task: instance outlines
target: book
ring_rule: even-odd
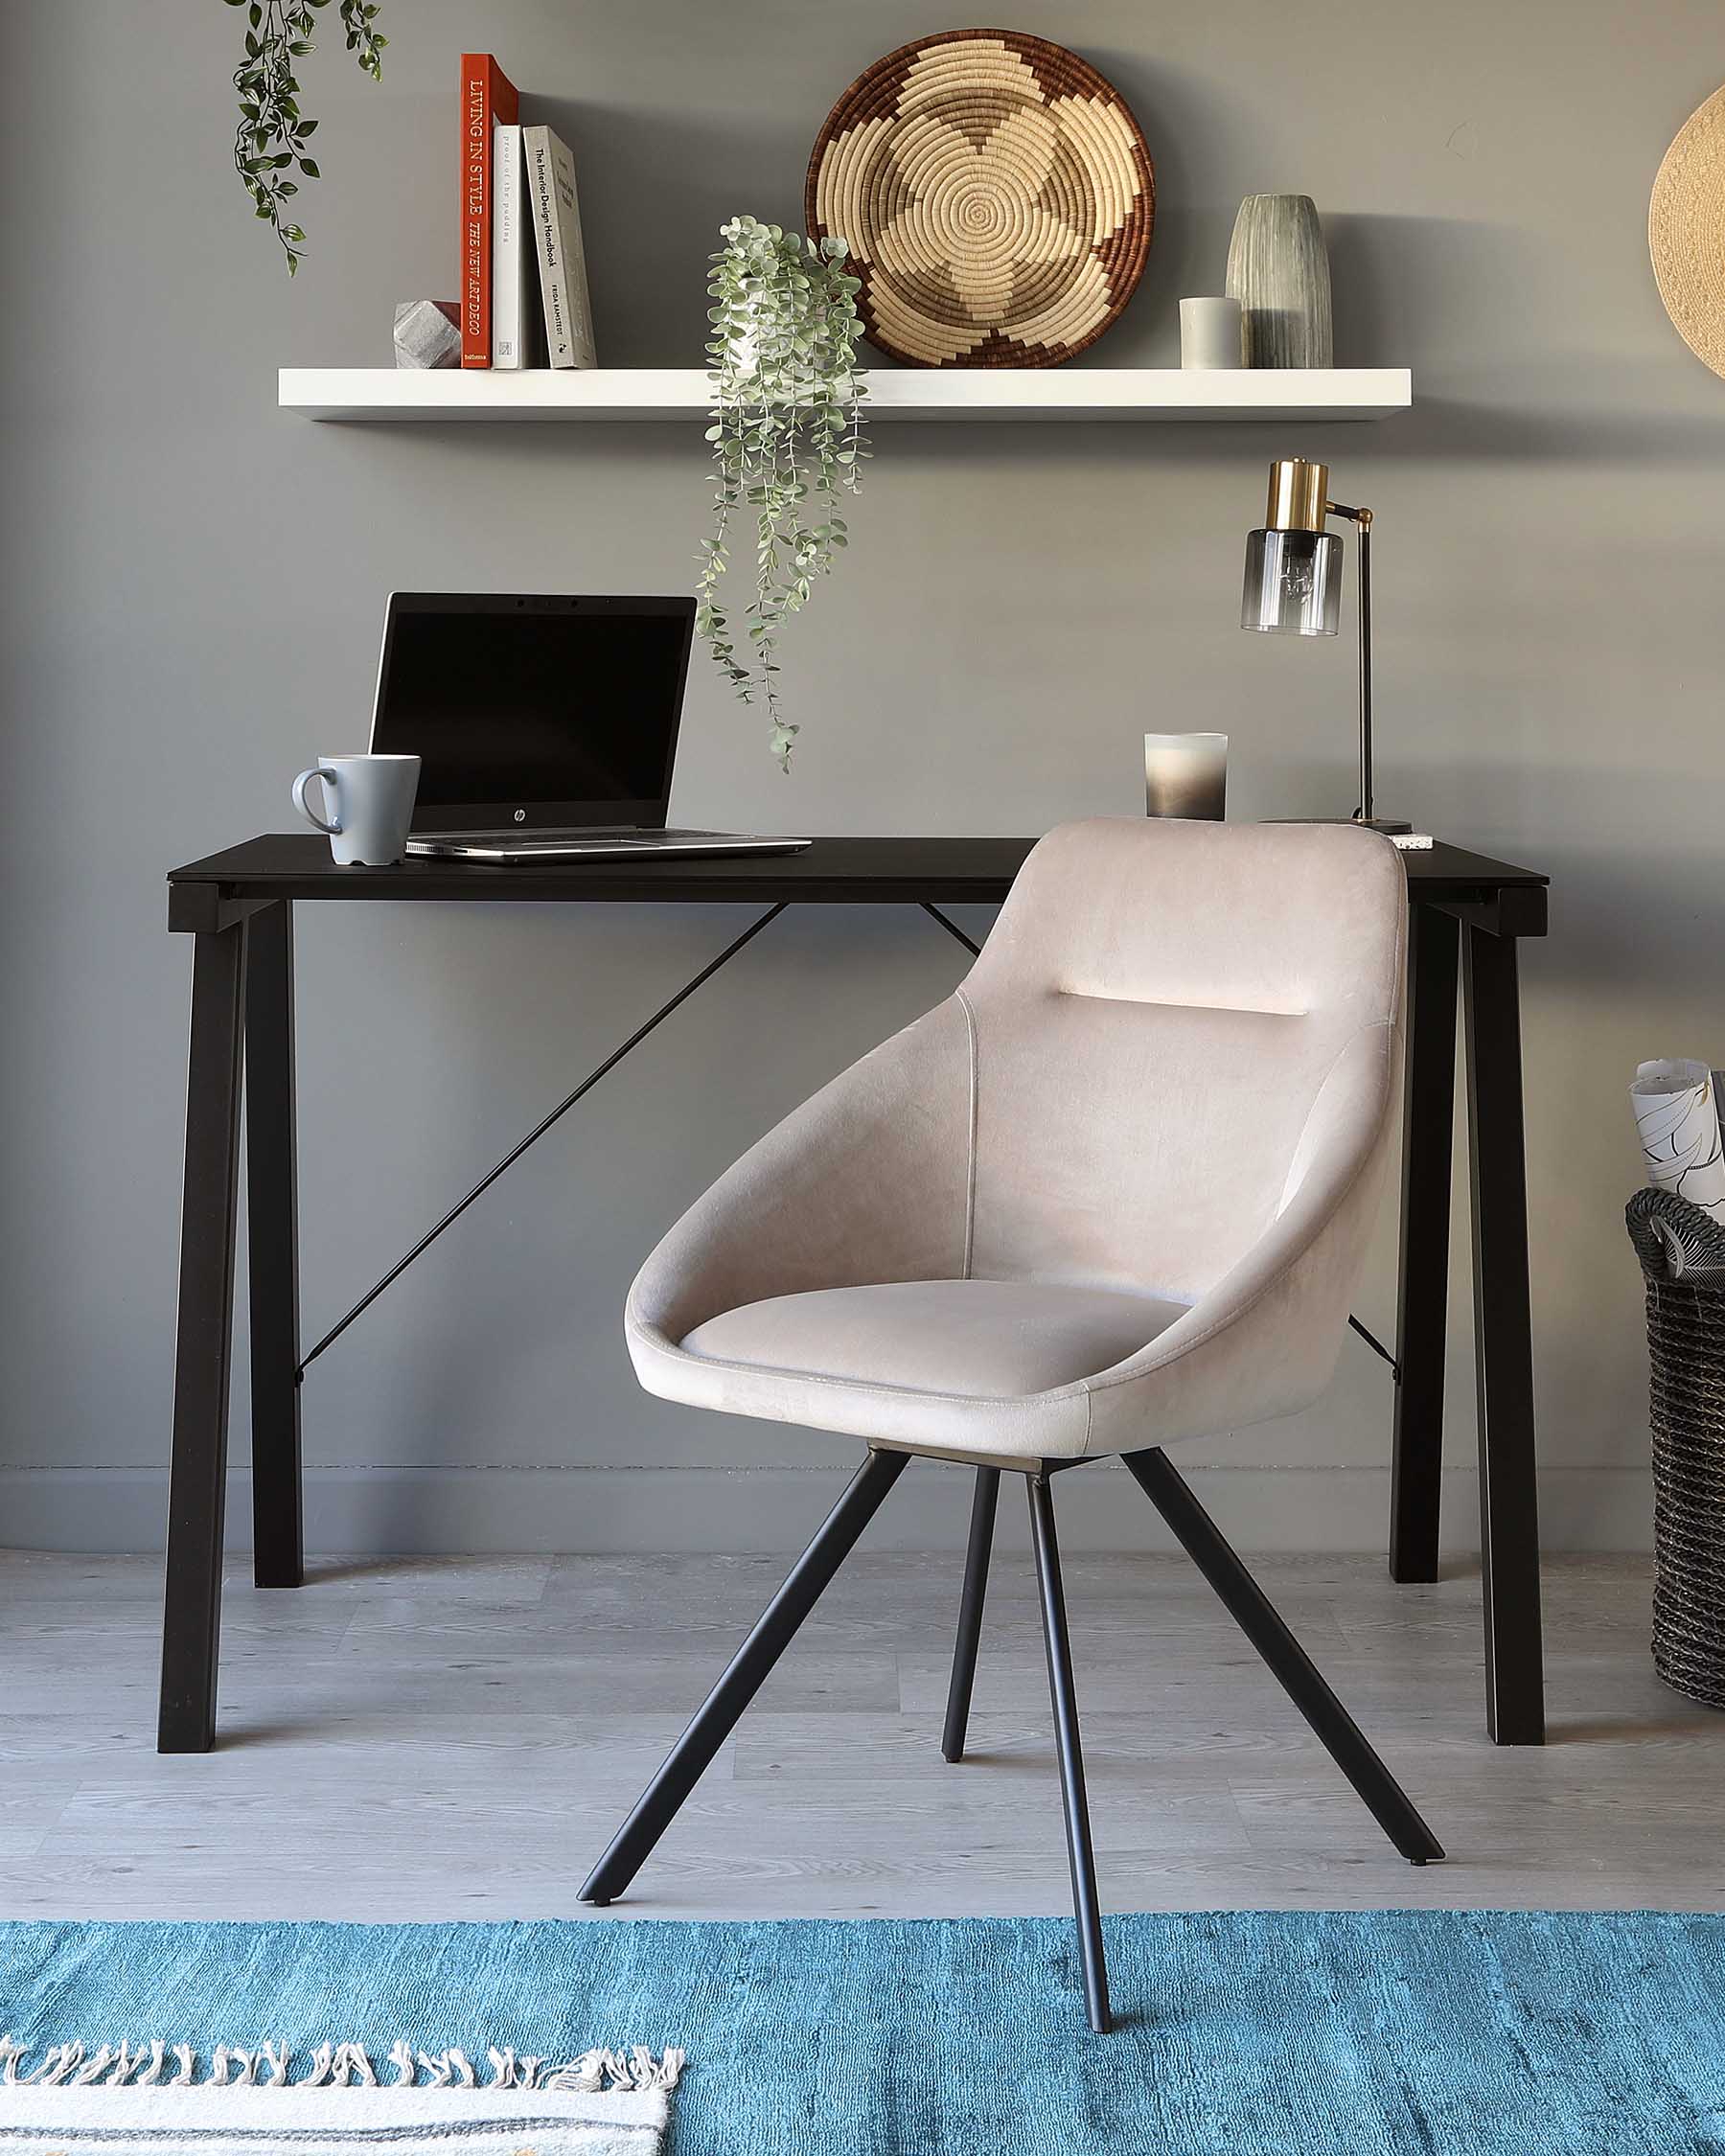
[[[533,216],[549,364],[553,369],[592,368],[597,364],[584,251],[581,235],[573,158],[565,143],[548,126],[530,126],[522,129],[529,196]]]
[[[460,65],[461,325],[463,368],[489,368],[492,364],[492,179],[494,128],[499,124],[514,125],[518,119],[518,95],[491,54],[463,54]]]
[[[544,364],[537,251],[527,199],[521,127],[515,124],[499,124],[493,134],[492,239],[492,367],[498,370],[518,370]]]

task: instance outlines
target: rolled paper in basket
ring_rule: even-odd
[[[1671,1059],[1640,1064],[1630,1094],[1650,1183],[1674,1191],[1725,1225],[1725,1154],[1722,1149],[1714,1075],[1704,1063],[1690,1059]]]

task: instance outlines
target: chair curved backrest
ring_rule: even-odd
[[[1361,1031],[1399,1027],[1407,902],[1400,858],[1383,837],[1350,827],[1100,819],[1060,827],[1032,851],[959,998],[967,1013],[975,1074],[969,1271],[978,1277],[1036,1276],[1116,1283],[1196,1300],[1263,1234],[1288,1196],[1301,1134],[1324,1080]]]
[[[841,1074],[751,1148],[668,1233],[644,1266],[630,1298],[631,1346],[666,1350],[718,1313],[773,1296],[872,1282],[948,1278],[1043,1279],[1134,1289],[1196,1307],[1225,1278],[1235,1296],[1255,1295],[1256,1260],[1272,1266],[1305,1252],[1324,1286],[1308,1303],[1310,1367],[1288,1373],[1309,1398],[1327,1379],[1375,1199],[1397,1066],[1407,900],[1401,861],[1386,838],[1355,828],[1097,819],[1059,827],[1033,848],[973,970],[955,994]]]

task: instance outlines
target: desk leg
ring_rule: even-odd
[[[1500,1744],[1540,1744],[1545,1739],[1526,1176],[1516,941],[1468,926],[1463,946],[1463,991],[1473,1217],[1473,1261],[1488,1733]]]
[[[223,1529],[237,1204],[245,926],[239,925],[195,936],[168,1547],[158,1750],[165,1753],[208,1751],[214,1743]]]
[[[1396,1582],[1436,1581],[1438,1573],[1453,1148],[1459,927],[1455,918],[1417,902],[1411,908],[1408,991],[1409,1033],[1405,1062],[1397,1343],[1399,1381],[1395,1392],[1389,1569]]]
[[[291,901],[281,901],[260,910],[248,920],[245,975],[245,1125],[249,1268],[254,1573],[259,1588],[298,1588],[303,1580],[295,1111],[294,1089],[294,1001]]]

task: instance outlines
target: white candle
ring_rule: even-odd
[[[1220,733],[1145,734],[1144,741],[1146,813],[1149,816],[1203,820],[1225,819],[1228,735]]]
[[[1239,300],[1227,297],[1192,297],[1180,300],[1182,368],[1195,370],[1238,370],[1243,364],[1242,315]]]

